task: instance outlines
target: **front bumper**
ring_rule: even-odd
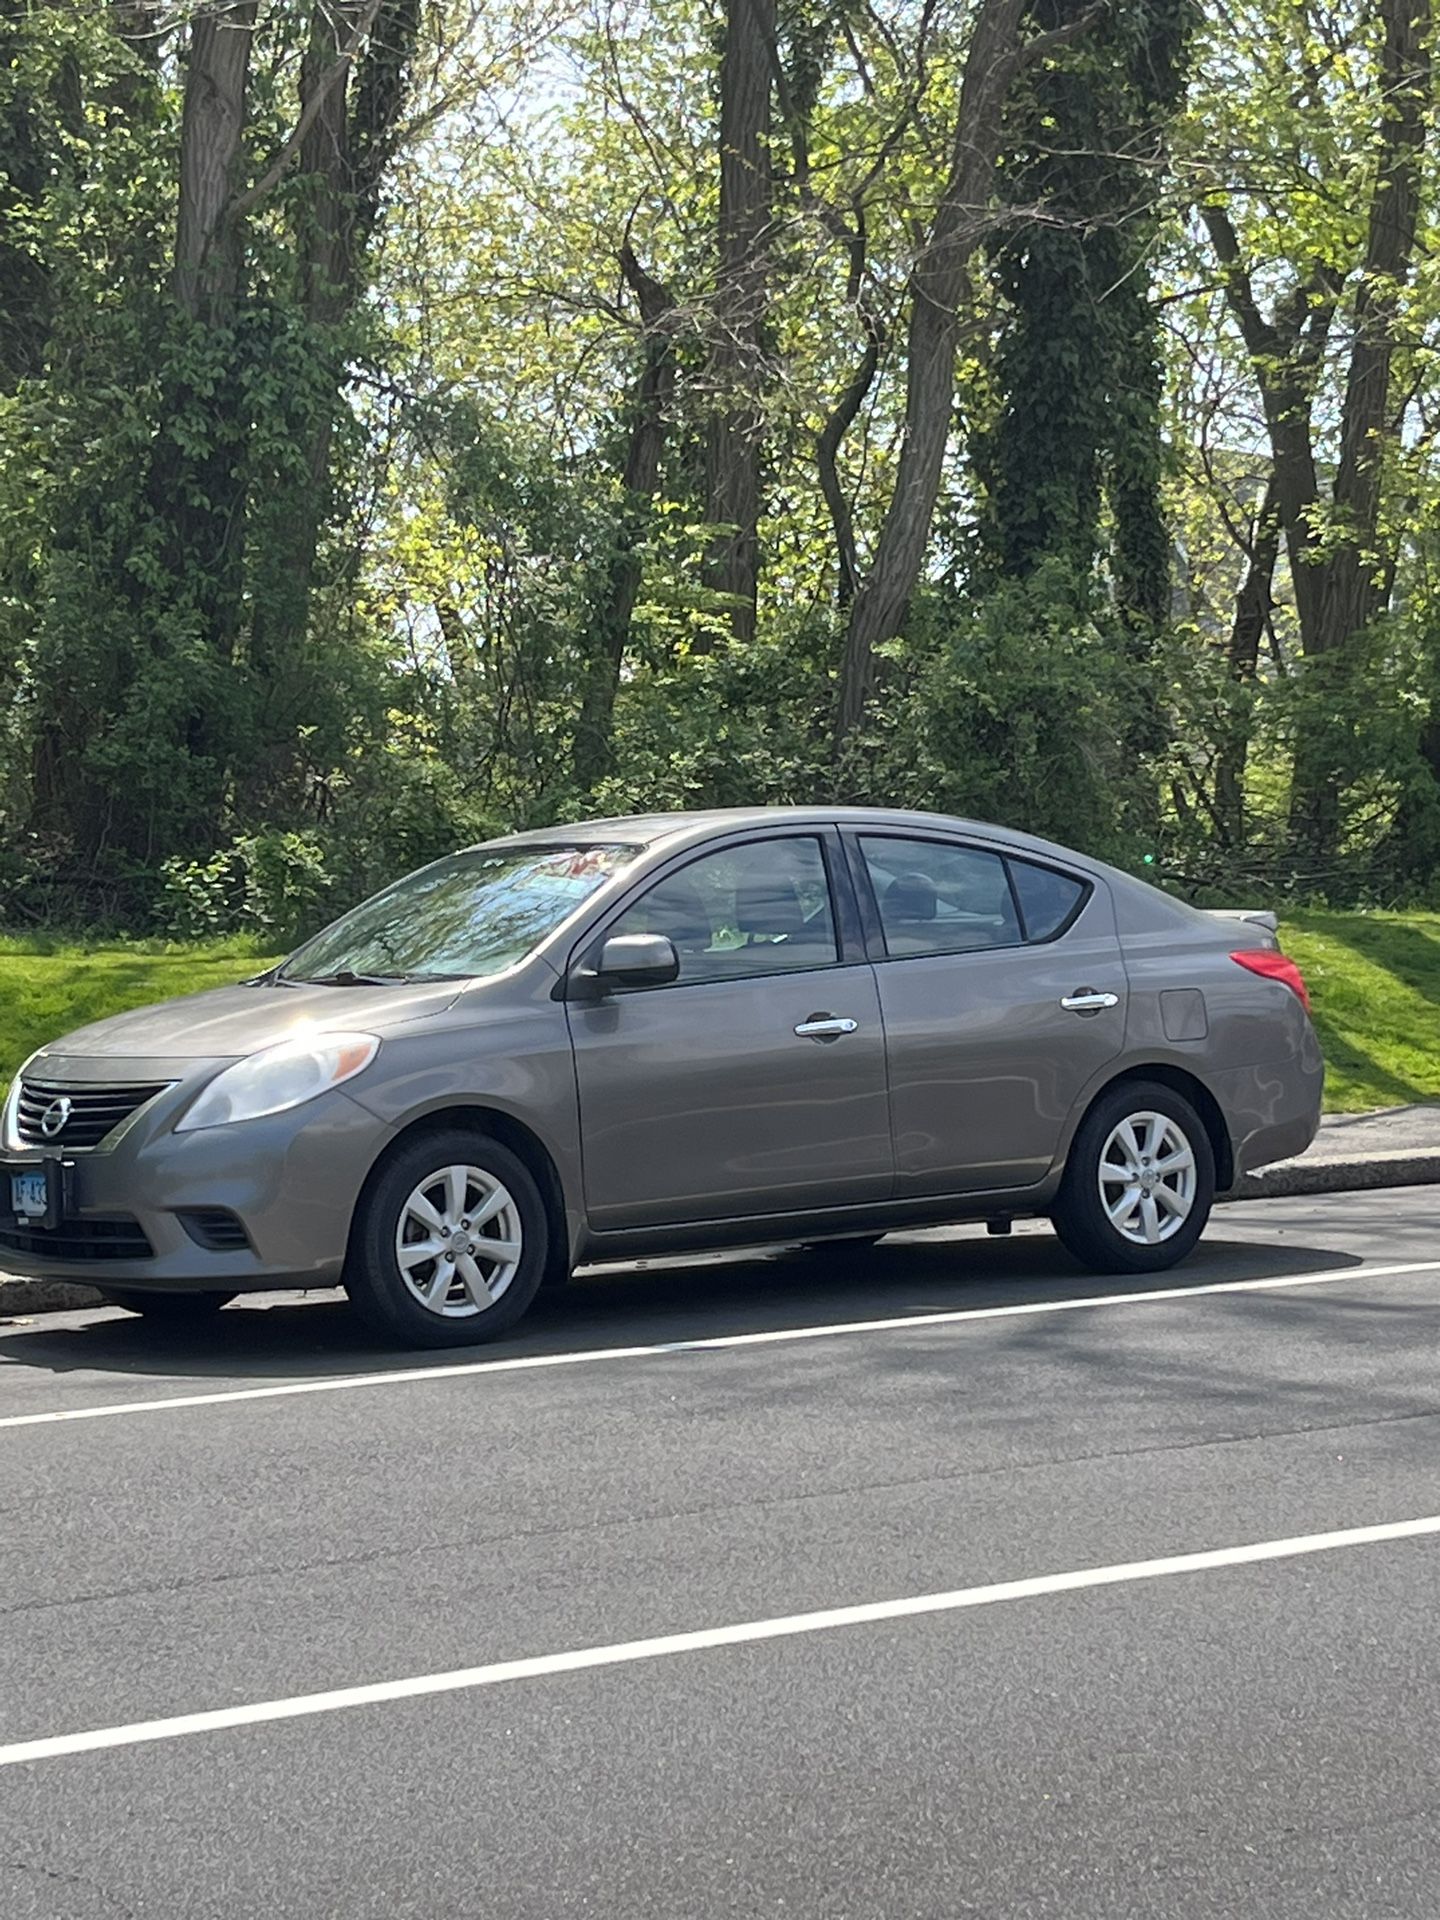
[[[45,1231],[19,1230],[5,1189],[0,1195],[0,1271],[25,1277],[66,1279],[90,1285],[240,1292],[283,1287],[328,1288],[340,1280],[354,1208],[369,1170],[393,1131],[338,1089],[283,1114],[177,1135],[172,1123],[207,1074],[187,1060],[174,1085],[145,1105],[95,1149],[67,1151],[66,1218],[97,1236],[84,1252],[75,1250],[84,1233],[65,1233],[60,1221],[52,1254]],[[241,1221],[250,1244],[241,1250],[215,1252],[198,1244],[182,1223],[181,1214],[223,1208]],[[105,1243],[103,1222],[133,1221],[151,1248],[148,1258],[114,1257],[117,1242]],[[0,1148],[7,1171],[41,1166],[55,1151]]]

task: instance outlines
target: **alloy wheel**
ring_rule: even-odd
[[[1194,1206],[1197,1190],[1196,1160],[1192,1145],[1179,1123],[1168,1115],[1145,1110],[1123,1118],[1111,1131],[1101,1152],[1098,1175],[1101,1202],[1112,1226],[1124,1239],[1141,1246],[1160,1245],[1174,1236],[1185,1224]]]
[[[467,1318],[486,1312],[501,1299],[514,1281],[523,1253],[523,1230],[519,1210],[511,1193],[499,1179],[476,1166],[451,1165],[432,1172],[416,1185],[401,1208],[395,1234],[395,1257],[406,1289],[428,1312],[448,1318]]]

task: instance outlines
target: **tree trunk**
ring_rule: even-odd
[[[302,131],[296,159],[298,193],[296,279],[301,312],[313,330],[311,348],[321,348],[321,334],[332,329],[347,305],[351,276],[348,236],[353,216],[350,203],[349,62],[337,73],[349,37],[358,23],[359,0],[334,0],[329,7],[315,3],[298,85]],[[333,430],[330,396],[341,375],[338,364],[314,369],[313,389],[297,399],[296,441],[304,454],[299,476],[280,488],[272,524],[267,525],[253,612],[250,645],[251,665],[261,692],[267,734],[279,744],[289,732],[274,704],[285,667],[306,634],[321,522],[329,506],[328,487]],[[269,769],[253,769],[264,778]]]
[[[883,328],[877,318],[862,306],[858,307],[868,340],[860,363],[827,420],[817,442],[817,468],[822,492],[831,518],[838,564],[837,606],[843,610],[851,606],[859,590],[860,578],[852,510],[839,475],[838,452],[874,382],[884,344]]]
[[[1312,397],[1314,373],[1334,309],[1334,289],[1324,305],[1310,309],[1306,289],[1297,290],[1273,322],[1261,313],[1231,220],[1220,208],[1208,207],[1201,209],[1222,272],[1227,301],[1239,327],[1260,388],[1272,456],[1274,501],[1285,539],[1301,637],[1317,631],[1320,602],[1317,513],[1320,489],[1313,444]]]
[[[377,222],[385,173],[394,154],[419,28],[420,0],[334,0],[315,6],[301,72],[297,170],[299,193],[296,282],[301,311],[310,328],[314,358],[308,388],[296,394],[295,442],[304,463],[281,484],[266,533],[265,567],[255,594],[250,656],[274,737],[288,736],[290,715],[275,712],[275,702],[304,690],[287,682],[307,636],[321,532],[332,509],[331,466],[336,416],[345,375],[344,327],[360,302],[365,256]]]
[[[1385,31],[1380,90],[1384,105],[1380,158],[1369,210],[1366,256],[1355,306],[1355,328],[1342,421],[1340,457],[1333,492],[1335,535],[1316,577],[1311,628],[1301,632],[1307,660],[1325,662],[1315,692],[1301,712],[1294,759],[1290,815],[1291,838],[1309,854],[1327,860],[1336,852],[1340,831],[1340,794],[1351,724],[1349,650],[1388,602],[1391,571],[1377,549],[1383,460],[1387,444],[1397,436],[1391,417],[1391,391],[1401,287],[1409,277],[1415,248],[1431,73],[1429,0],[1380,0]]]
[[[161,526],[170,600],[161,626],[158,608],[143,616],[155,625],[152,644],[197,649],[218,673],[194,675],[191,711],[181,719],[180,751],[188,758],[186,816],[168,821],[162,836],[172,845],[204,852],[219,838],[233,744],[219,682],[233,661],[243,602],[247,417],[235,328],[244,264],[244,222],[233,213],[246,161],[244,133],[257,0],[211,0],[194,13],[185,68],[175,252],[171,286],[184,328],[182,363],[198,368],[168,381],[147,483],[148,504]],[[146,855],[159,826],[152,816],[142,831]]]
[[[241,265],[241,226],[229,216],[244,162],[243,138],[247,84],[258,0],[209,0],[194,15],[186,74],[181,139],[179,204],[173,286],[183,311],[208,325],[225,325],[233,316]]]
[[[769,147],[775,39],[775,0],[728,0],[720,78],[720,193],[717,278],[710,374],[714,391],[706,438],[706,519],[718,530],[708,555],[708,584],[728,597],[730,632],[735,641],[745,642],[755,634],[759,567],[758,533],[764,429],[763,380],[767,294],[766,251],[772,214],[772,177]]]
[[[1429,0],[1381,0],[1386,37],[1381,72],[1381,93],[1385,102],[1382,156],[1371,202],[1365,264],[1355,306],[1355,330],[1342,423],[1341,452],[1334,488],[1338,538],[1325,571],[1318,642],[1321,652],[1343,644],[1378,614],[1386,571],[1374,549],[1385,444],[1394,431],[1389,415],[1400,291],[1409,276],[1415,247],[1431,72],[1429,48]]]
[[[621,268],[640,305],[645,355],[632,406],[632,424],[622,476],[622,500],[614,550],[602,581],[587,636],[587,655],[581,706],[573,747],[573,768],[576,786],[587,795],[611,771],[614,706],[642,573],[639,548],[649,509],[659,485],[661,462],[675,387],[674,348],[666,323],[674,304],[667,289],[643,271],[627,242],[620,253]]]
[[[1216,812],[1230,847],[1242,847],[1245,833],[1245,784],[1250,734],[1250,692],[1257,676],[1261,642],[1272,618],[1274,570],[1278,560],[1279,524],[1274,478],[1267,487],[1255,519],[1247,565],[1237,597],[1227,654],[1233,704],[1225,719],[1215,769]]]
[[[859,723],[872,688],[874,649],[898,633],[924,561],[951,424],[959,314],[967,298],[970,260],[987,227],[1002,132],[1004,101],[1022,56],[1021,28],[1027,0],[983,0],[966,60],[949,172],[927,241],[911,272],[904,425],[895,484],[869,576],[852,604],[842,663],[836,741],[841,746]]]

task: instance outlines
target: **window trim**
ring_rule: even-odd
[[[871,957],[875,964],[944,958],[961,960],[993,953],[1004,953],[1053,944],[1070,931],[1095,893],[1095,881],[1088,876],[1067,870],[1000,844],[915,829],[900,830],[866,823],[846,830],[843,837],[851,879],[858,895]],[[978,948],[937,949],[930,952],[894,955],[889,951],[877,894],[862,843],[865,838],[935,845],[952,850],[986,854],[1001,861],[1021,939]],[[1033,866],[1079,883],[1081,891],[1070,913],[1053,932],[1042,937],[1031,938],[1012,870],[1012,861]]]
[[[810,840],[818,843],[828,891],[837,956],[808,966],[783,967],[764,972],[745,972],[708,979],[683,979],[647,985],[609,987],[607,999],[806,976],[868,963],[862,936],[858,933],[854,896],[845,889],[851,875],[841,870],[837,830],[830,824],[818,823],[756,833],[752,831],[690,847],[649,875],[572,949],[566,968],[565,982],[594,954],[622,918],[654,890],[702,859],[776,841]]]

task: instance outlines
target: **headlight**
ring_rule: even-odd
[[[14,1150],[22,1146],[18,1131],[17,1111],[23,1077],[38,1056],[38,1049],[23,1064],[11,1083],[0,1111],[0,1141],[7,1149]]]
[[[361,1033],[320,1032],[306,1035],[263,1050],[224,1069],[200,1094],[175,1125],[175,1131],[192,1131],[265,1116],[298,1106],[359,1074],[373,1060],[380,1044],[376,1037]]]

